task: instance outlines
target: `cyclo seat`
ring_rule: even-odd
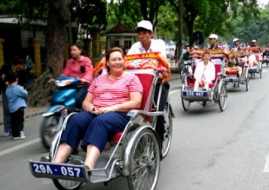
[[[162,57],[160,53],[156,52],[147,53],[130,55],[125,55],[125,67],[127,72],[133,73],[137,75],[143,87],[143,91],[142,102],[139,110],[150,112],[152,108],[153,101],[155,88],[153,85],[155,80],[168,81],[171,74],[170,68],[167,62]],[[104,69],[104,65],[105,60],[102,60],[97,66],[95,72],[99,72],[102,68],[102,74],[106,74],[106,69]],[[110,140],[112,142],[118,142],[122,135],[122,131],[112,136]],[[149,120],[151,117],[146,118]]]

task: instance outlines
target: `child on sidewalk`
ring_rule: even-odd
[[[24,110],[27,106],[25,99],[25,98],[28,94],[28,93],[23,87],[18,84],[18,78],[17,74],[12,74],[8,75],[7,78],[8,86],[6,90],[6,94],[8,101],[8,103],[9,111],[11,115],[11,121],[12,135],[14,140],[18,140],[26,138],[25,137],[24,133],[19,133],[22,131],[24,122]]]

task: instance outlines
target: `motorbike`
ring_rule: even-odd
[[[266,66],[268,66],[269,62],[269,56],[265,56],[262,61],[262,63],[266,63]]]
[[[78,85],[80,84],[80,80],[76,78],[72,77],[64,76],[59,76],[54,82],[54,84],[58,87],[54,91],[52,96],[51,103],[50,107],[42,114],[43,118],[43,120],[41,124],[40,132],[41,142],[43,146],[47,149],[49,149],[52,141],[57,132],[59,131],[63,123],[66,116],[72,111],[81,111],[79,110],[81,109],[76,107],[76,94],[78,90]]]
[[[182,83],[184,83],[186,77],[193,74],[192,65],[192,61],[190,60],[186,60],[188,61],[183,61],[183,66],[181,72]]]

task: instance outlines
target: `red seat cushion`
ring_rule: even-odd
[[[140,110],[144,110],[146,105],[148,98],[150,90],[151,87],[153,83],[154,75],[145,73],[135,73],[138,77],[139,78],[141,83],[143,87],[143,91],[142,102],[140,108]],[[122,132],[118,133],[115,133],[117,134],[113,135],[110,141],[114,142],[118,142],[121,137],[122,133]],[[153,103],[152,101],[148,109],[151,109],[152,103]],[[145,110],[146,111],[151,111],[149,110]]]
[[[121,137],[122,133],[123,132],[118,132],[120,133],[115,133],[117,134],[113,135],[110,141],[114,142],[118,142]]]

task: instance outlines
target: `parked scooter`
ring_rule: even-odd
[[[42,145],[47,149],[49,149],[52,141],[57,132],[59,131],[67,115],[72,111],[81,111],[79,110],[81,109],[76,107],[76,96],[78,89],[78,85],[80,84],[80,80],[73,77],[63,76],[59,76],[54,82],[54,84],[58,87],[53,93],[51,104],[50,108],[47,109],[42,115],[43,115],[43,119],[40,130],[40,134]]]

